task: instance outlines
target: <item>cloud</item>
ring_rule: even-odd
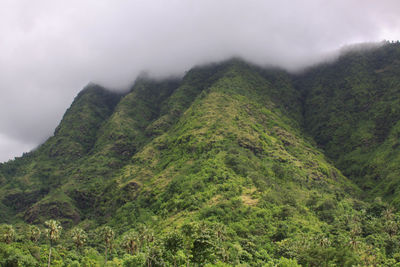
[[[328,53],[350,43],[400,38],[400,5],[397,0],[340,0],[336,1],[320,0],[284,0],[280,1],[248,0],[146,0],[127,1],[123,0],[76,0],[64,1],[42,0],[3,0],[0,4],[0,160],[21,153],[17,143],[35,146],[51,135],[62,115],[80,89],[91,80],[111,88],[125,89],[143,69],[157,76],[183,73],[196,64],[225,59],[232,56],[240,56],[261,65],[275,65],[294,70],[318,61]],[[15,153],[3,152],[7,150],[15,145]],[[12,137],[14,141],[6,141],[5,136]]]
[[[28,151],[34,147],[36,145],[33,143],[27,143],[23,141],[17,139],[17,140],[4,135],[0,133],[0,145],[1,149],[0,158],[0,162],[4,162],[12,158],[16,155],[22,155],[23,153]]]

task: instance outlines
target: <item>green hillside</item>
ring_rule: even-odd
[[[306,95],[305,106],[305,124],[307,129],[317,142],[324,150],[327,156],[334,160],[336,165],[348,178],[357,183],[369,198],[381,197],[397,206],[400,202],[400,156],[399,152],[400,122],[400,43],[392,43],[378,49],[363,51],[354,51],[343,54],[335,63],[317,67],[302,77],[302,88]]]
[[[0,266],[42,266],[47,264],[50,244],[45,235],[45,220],[54,219],[60,222],[63,228],[60,239],[52,242],[52,266],[343,266],[394,266],[400,263],[399,213],[397,206],[397,137],[400,81],[400,47],[397,43],[370,50],[348,52],[332,63],[315,67],[300,75],[293,75],[278,69],[257,67],[238,59],[193,68],[182,78],[157,80],[141,77],[136,80],[130,91],[124,94],[113,93],[91,83],[77,96],[54,133],[43,145],[19,158],[0,165],[0,223],[0,234],[4,242],[0,244]],[[33,224],[43,231],[40,238],[35,238]]]

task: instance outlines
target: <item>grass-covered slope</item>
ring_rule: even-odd
[[[75,160],[81,158],[89,152],[92,148],[96,139],[97,132],[107,118],[114,112],[114,108],[122,96],[112,93],[97,85],[89,84],[85,89],[80,92],[75,99],[70,109],[67,110],[60,124],[56,129],[53,137],[52,137],[39,149],[51,158],[57,158],[64,162]]]
[[[327,155],[334,160],[337,167],[348,177],[363,188],[369,197],[380,196],[396,204],[400,203],[400,167],[399,140],[400,132],[400,43],[388,43],[379,48],[353,51],[344,54],[334,63],[316,67],[300,79],[302,88],[306,94],[305,101],[305,125],[318,144],[325,150]]]
[[[259,192],[273,191],[281,196],[276,190],[295,189],[312,190],[318,188],[322,191],[332,192],[337,189],[342,192],[356,190],[339,172],[327,162],[322,154],[303,135],[298,122],[287,116],[278,103],[272,102],[268,92],[276,90],[275,86],[246,64],[234,61],[219,79],[201,93],[168,131],[155,139],[133,156],[132,162],[123,169],[118,181],[121,186],[136,184],[136,196],[154,210],[165,209],[167,213],[175,210],[198,209],[212,198],[220,197],[219,193],[246,199],[241,192],[247,188],[257,196]]]
[[[285,105],[287,101],[300,105],[296,98],[297,94],[288,76],[276,71],[280,78],[272,82],[265,78],[271,75],[243,63],[234,61],[212,85],[204,90],[182,114],[175,124],[166,132],[155,139],[133,156],[133,162],[123,168],[117,181],[120,192],[128,192],[125,197],[126,204],[117,210],[111,224],[126,231],[139,223],[153,224],[156,231],[167,232],[194,221],[209,221],[223,224],[229,229],[231,245],[236,244],[236,248],[226,248],[243,250],[250,239],[257,251],[246,257],[255,257],[254,262],[266,260],[277,248],[273,243],[286,239],[291,240],[306,232],[312,237],[330,225],[342,211],[339,207],[342,201],[351,206],[351,197],[360,192],[337,169],[327,162],[324,156],[302,133],[299,122],[294,119],[298,114],[287,115]],[[292,91],[291,99],[274,102],[275,93],[278,89],[277,84],[287,84],[285,90]]]

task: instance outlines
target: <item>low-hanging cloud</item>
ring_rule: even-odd
[[[342,46],[350,43],[400,38],[400,5],[397,0],[339,0],[335,1],[321,0],[291,0],[273,1],[251,0],[139,0],[135,1],[115,0],[76,0],[64,1],[42,0],[3,0],[0,4],[0,162],[15,156],[45,140],[52,133],[63,113],[79,90],[91,80],[110,88],[125,89],[141,71],[145,70],[156,76],[163,76],[183,73],[194,65],[238,56],[261,65],[276,65],[292,71],[319,61],[324,56]]]

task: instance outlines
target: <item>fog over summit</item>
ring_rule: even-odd
[[[306,1],[268,1],[204,0],[200,1],[184,0],[118,1],[94,0],[65,2],[46,0],[32,1],[24,0],[4,0],[0,5],[0,162],[18,156],[42,142],[51,134],[75,95],[90,81],[118,90],[126,89],[140,72],[145,71],[154,76],[180,75],[195,65],[237,56],[260,65],[270,65],[282,67],[289,70],[297,70],[325,59],[344,45],[361,42],[379,42],[384,39],[393,40],[400,39],[400,3],[396,0],[374,1],[370,0]]]

